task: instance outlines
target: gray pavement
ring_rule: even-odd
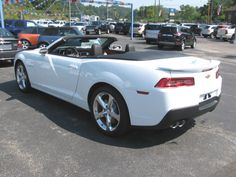
[[[221,74],[223,78],[223,86],[222,99],[216,110],[210,113],[206,114],[187,124],[183,129],[173,130],[168,129],[163,131],[134,129],[128,135],[118,138],[112,138],[104,136],[97,131],[90,118],[89,113],[77,107],[38,91],[34,91],[29,94],[23,94],[17,89],[14,77],[13,67],[0,63],[0,177],[72,177],[81,176],[90,177],[94,176],[99,177],[145,177],[236,177],[236,94],[235,90],[236,86],[236,59],[235,46],[226,42],[209,39],[198,38],[198,44],[196,49],[186,49],[183,53],[210,59],[218,59],[222,62],[221,69]],[[143,39],[136,39],[130,42],[128,37],[118,36],[121,42],[133,43],[138,50],[157,50],[156,45],[146,45]],[[167,52],[173,52],[173,49],[163,49]]]

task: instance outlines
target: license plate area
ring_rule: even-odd
[[[0,45],[0,50],[12,50],[12,45],[10,44],[4,44]]]

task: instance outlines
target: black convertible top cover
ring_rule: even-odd
[[[181,53],[174,51],[144,51],[138,52],[134,51],[136,52],[127,52],[122,54],[106,55],[100,55],[96,57],[99,59],[109,59],[126,60],[141,61],[154,60],[159,59],[163,59],[179,57],[184,57],[188,56]]]

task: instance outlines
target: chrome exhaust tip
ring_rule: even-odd
[[[179,128],[181,128],[185,125],[186,121],[184,120],[180,120],[182,121],[178,121],[170,126],[170,128],[174,129]]]
[[[179,126],[179,122],[177,122],[173,124],[170,126],[170,128],[175,129]]]

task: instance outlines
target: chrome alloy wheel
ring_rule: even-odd
[[[21,41],[22,43],[23,49],[28,49],[30,45],[30,44],[27,40],[23,40]]]
[[[120,122],[120,109],[118,104],[114,97],[110,94],[106,92],[101,92],[99,93],[98,93],[93,102],[93,111],[94,117],[96,121],[100,128],[102,128],[104,131],[111,132],[115,131],[118,126],[119,126]]]
[[[26,74],[24,66],[21,64],[19,64],[16,69],[16,78],[18,85],[21,90],[23,90],[27,88],[26,81],[27,83],[27,74]]]

